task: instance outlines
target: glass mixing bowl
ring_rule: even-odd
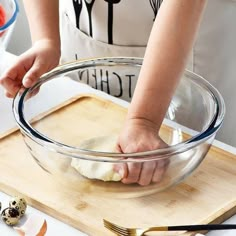
[[[204,159],[222,123],[225,111],[224,101],[218,91],[210,84],[200,76],[189,71],[185,71],[178,87],[172,99],[159,133],[162,139],[168,144],[167,148],[135,153],[119,153],[115,151],[114,146],[124,121],[142,63],[142,58],[97,58],[89,60],[78,61],[60,66],[48,73],[42,76],[34,86],[16,95],[13,104],[13,113],[23,135],[26,144],[32,156],[38,164],[42,168],[58,181],[78,190],[84,193],[93,193],[105,196],[122,197],[126,198],[143,196],[167,189],[183,180],[193,172]],[[162,174],[159,180],[144,186],[137,184],[123,184],[121,180],[122,176],[116,171],[117,167],[133,164],[153,170],[152,166],[161,167]]]
[[[0,3],[0,49],[6,49],[10,39],[19,10],[17,0],[1,0]]]

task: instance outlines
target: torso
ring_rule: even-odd
[[[146,46],[156,13],[162,0],[152,1],[154,0],[137,0],[133,1],[127,0],[84,0],[70,1],[66,0],[67,3],[63,6],[67,9],[68,16],[73,24],[80,30],[87,35],[99,41],[110,44],[128,46]]]
[[[95,0],[92,9],[91,18],[92,24],[92,36],[89,25],[89,14],[85,2],[91,3],[91,0],[60,0],[61,4],[62,34],[61,33],[62,45],[62,62],[69,61],[76,59],[109,56],[126,56],[143,57],[145,49],[153,23],[155,8],[160,0],[112,0],[119,3],[113,4],[113,13],[112,42],[108,42],[112,32],[108,30],[108,2],[105,0]],[[201,75],[216,87],[222,94],[225,100],[227,113],[226,112],[225,121],[217,136],[218,139],[231,145],[236,147],[236,127],[234,123],[234,119],[236,112],[236,107],[234,104],[236,80],[235,81],[236,55],[235,45],[236,39],[235,23],[236,7],[236,0],[213,0],[208,2],[208,6],[205,12],[201,26],[198,33],[197,38],[189,59],[188,68],[192,71]],[[76,17],[75,10],[73,3],[77,4],[82,3],[82,9],[79,18]]]

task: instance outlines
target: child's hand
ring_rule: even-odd
[[[142,119],[132,119],[127,121],[119,137],[117,145],[117,149],[122,153],[127,153],[147,151],[161,148],[168,147],[168,146],[158,135],[157,131],[152,123],[146,120]],[[141,163],[137,163],[119,164],[115,166],[115,171],[119,172],[123,176],[122,182],[126,184],[135,183],[142,185],[148,185],[153,182],[157,183],[161,181],[164,174],[167,168],[169,161],[164,159],[159,160],[151,161]]]
[[[20,56],[16,62],[4,73],[0,79],[0,83],[5,89],[5,95],[11,98],[15,96],[19,89],[23,86],[27,88],[35,84],[38,78],[43,74],[49,71],[58,65],[60,57],[60,50],[54,47],[53,42],[49,40],[40,40],[33,45],[31,49],[30,49]]]

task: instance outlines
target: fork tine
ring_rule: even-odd
[[[104,219],[103,222],[104,220],[104,224],[112,227],[115,227],[122,230],[127,231],[127,228],[123,227],[108,221]]]
[[[130,234],[129,233],[124,231],[120,231],[120,230],[116,228],[111,228],[110,226],[110,228],[106,226],[105,225],[106,228],[115,233],[121,236],[129,236]]]
[[[130,235],[128,231],[129,230],[125,228],[117,225],[108,221],[104,219],[103,222],[104,220],[104,226],[110,230],[116,233],[119,233],[121,235],[128,236]]]
[[[110,227],[105,226],[106,228],[117,235],[122,236],[129,236],[131,235],[126,232],[120,232],[119,230],[112,228],[108,228]]]
[[[119,228],[113,225],[104,225],[105,227],[111,230],[121,234],[123,235],[124,234],[125,235],[129,233],[125,230]]]
[[[110,225],[111,226],[115,226],[121,229],[126,230],[128,229],[124,227],[123,227],[111,222],[104,219],[103,220],[104,224]]]

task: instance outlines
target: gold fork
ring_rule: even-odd
[[[103,218],[104,225],[106,228],[120,236],[145,236],[145,233],[149,232],[158,231],[200,231],[219,230],[223,230],[236,229],[236,224],[212,224],[206,225],[208,224],[198,225],[191,225],[171,226],[162,226],[152,227],[144,229],[138,228],[126,228],[110,222],[104,219]]]

